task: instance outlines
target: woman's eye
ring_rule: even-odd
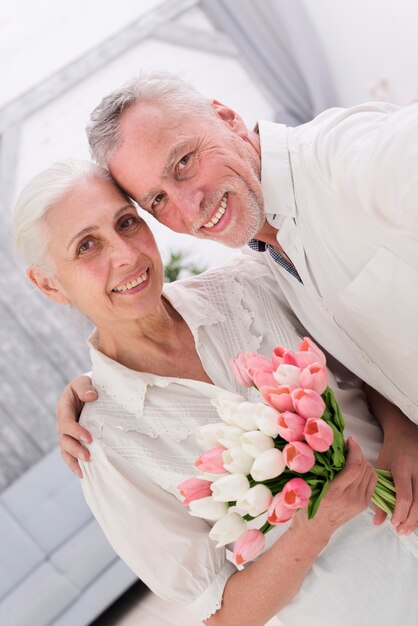
[[[120,223],[120,227],[123,229],[121,230],[125,230],[129,228],[133,225],[138,223],[138,218],[134,216],[130,216],[126,218],[124,218]]]
[[[88,239],[81,242],[77,250],[78,254],[82,254],[88,251],[93,247],[94,243],[92,239]]]
[[[186,154],[179,160],[178,164],[178,168],[180,171],[184,169],[188,163],[190,159],[191,154]]]

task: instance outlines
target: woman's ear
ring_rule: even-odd
[[[59,304],[70,304],[70,301],[66,295],[62,292],[56,280],[38,267],[31,267],[27,269],[26,274],[30,281],[47,297],[51,300]]]
[[[211,104],[212,108],[217,116],[234,132],[241,137],[244,138],[248,137],[249,132],[242,118],[232,109],[224,105],[216,100],[212,100]]]

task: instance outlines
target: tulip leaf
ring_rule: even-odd
[[[327,492],[330,481],[326,481],[318,495],[311,496],[308,507],[308,519],[312,519],[316,513],[319,507],[321,501]]]

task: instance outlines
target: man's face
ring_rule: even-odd
[[[232,247],[239,247],[247,243],[261,228],[264,223],[263,199],[260,183],[260,157],[256,147],[250,142],[248,132],[242,120],[231,110],[218,103],[213,103],[214,114],[211,118],[195,114],[180,116],[155,105],[147,104],[132,105],[123,115],[120,126],[121,142],[109,159],[109,169],[122,188],[144,208],[170,229],[203,238],[213,239]]]

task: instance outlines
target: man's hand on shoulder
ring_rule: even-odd
[[[91,435],[86,429],[79,425],[78,420],[82,409],[85,402],[90,402],[97,399],[97,392],[93,389],[91,378],[85,375],[82,375],[72,380],[65,388],[58,401],[56,406],[57,426],[62,458],[69,467],[79,478],[83,478],[81,469],[79,465],[78,460],[88,461],[90,457],[88,450],[81,444],[85,443],[91,443],[92,439]]]

